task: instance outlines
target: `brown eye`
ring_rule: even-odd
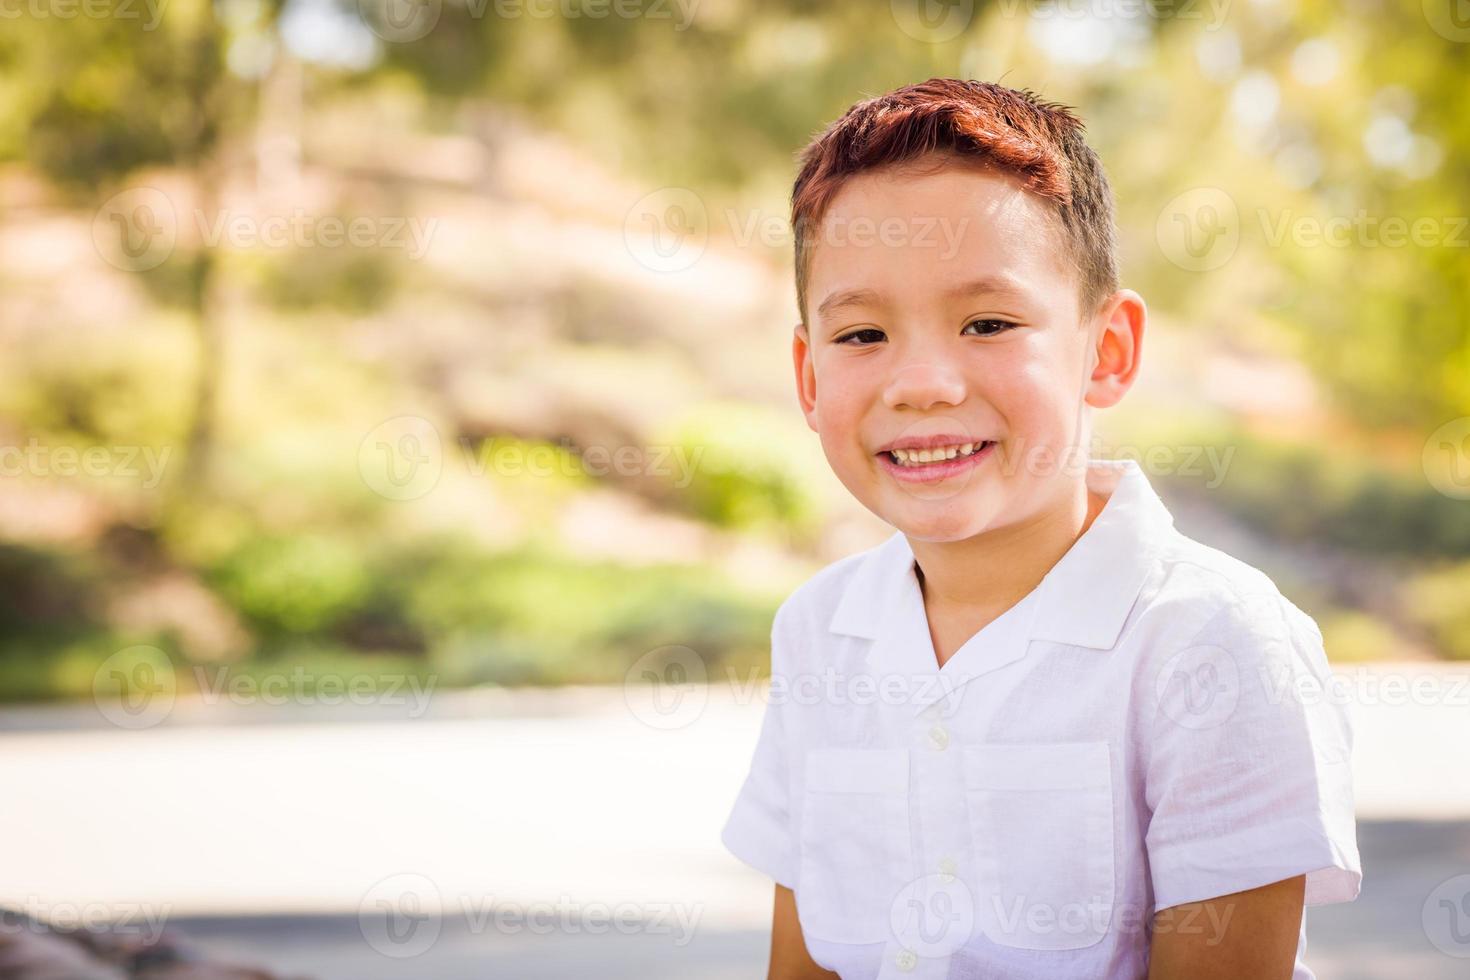
[[[974,325],[981,328],[980,336],[993,336],[1015,327],[1017,324],[1008,321],[993,319],[977,319],[966,324],[965,331]]]
[[[861,338],[860,343],[877,342],[884,338],[883,331],[873,328],[864,328],[842,336],[834,342],[838,344],[849,344],[856,339]]]

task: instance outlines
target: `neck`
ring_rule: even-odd
[[[931,609],[993,613],[1010,608],[1031,592],[1089,527],[1107,500],[1091,493],[1083,480],[1078,480],[1060,499],[1026,521],[1000,527],[957,542],[928,542],[908,539],[919,569],[917,573],[926,604]]]

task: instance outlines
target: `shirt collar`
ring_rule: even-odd
[[[1162,543],[1173,526],[1173,518],[1135,460],[1090,459],[1085,479],[1089,490],[1110,495],[1094,521],[1023,602],[1035,602],[1028,638],[1105,650],[1113,649]],[[905,577],[912,575],[913,554],[903,533],[897,532],[863,557],[844,591],[828,627],[834,633],[876,639],[882,627],[886,608],[904,593]]]

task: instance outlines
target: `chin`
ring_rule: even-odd
[[[955,500],[928,504],[918,501],[894,508],[884,520],[911,538],[928,542],[957,542],[976,536],[987,529],[987,524],[972,501]]]

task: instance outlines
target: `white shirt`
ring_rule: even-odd
[[[772,628],[772,682],[753,762],[721,835],[731,853],[794,891],[807,947],[816,962],[847,980],[862,978],[1145,978],[1154,912],[1306,874],[1306,906],[1353,900],[1361,884],[1350,769],[1351,729],[1343,708],[1327,696],[1329,672],[1318,627],[1258,570],[1182,535],[1135,461],[1091,460],[1086,483],[1109,499],[1092,524],[1030,594],[974,635],[941,667],[937,664],[911,551],[903,534],[824,568],[780,605]],[[1294,980],[1311,980],[1303,921]],[[1228,922],[1201,919],[1177,924],[1217,937]]]

